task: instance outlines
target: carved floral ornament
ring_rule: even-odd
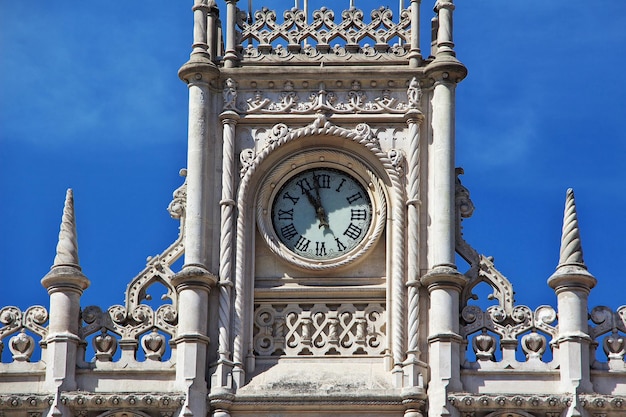
[[[225,79],[223,90],[223,109],[248,114],[313,114],[323,112],[339,114],[378,114],[382,113],[391,114],[403,114],[412,109],[420,109],[422,94],[419,81],[415,77],[408,82],[406,95],[400,93],[394,81],[388,81],[388,88],[379,89],[376,82],[372,81],[370,86],[366,87],[362,85],[361,81],[353,80],[348,88],[344,88],[342,82],[337,81],[335,89],[328,87],[325,82],[320,82],[315,90],[310,88],[308,82],[304,81],[301,89],[295,87],[292,81],[285,81],[281,89],[274,93],[272,81],[268,89],[244,90],[238,91],[236,81],[231,78]],[[256,82],[251,84],[255,88]]]

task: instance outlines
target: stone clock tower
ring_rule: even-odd
[[[444,367],[427,367],[428,358],[459,368],[458,301],[465,280],[455,267],[455,194],[454,137],[455,87],[466,76],[466,68],[456,59],[452,37],[453,2],[436,2],[431,51],[420,50],[420,1],[414,0],[395,17],[390,9],[376,9],[366,22],[362,11],[352,7],[339,15],[325,8],[310,13],[307,7],[285,11],[281,20],[275,11],[264,9],[252,15],[238,9],[237,1],[226,2],[225,45],[217,38],[219,13],[214,4],[198,0],[195,6],[194,50],[178,74],[189,86],[190,95],[185,266],[175,279],[177,285],[188,285],[201,304],[209,306],[208,353],[211,404],[219,416],[272,414],[278,405],[287,416],[313,409],[357,415],[405,414],[416,416],[426,411],[426,381],[430,408],[435,416],[447,407],[447,392],[458,378]]]
[[[0,417],[80,416],[85,417],[385,417],[619,417],[626,413],[626,308],[587,307],[587,298],[596,281],[584,263],[573,191],[567,193],[559,264],[547,283],[557,293],[558,307],[515,305],[512,284],[496,269],[492,259],[478,253],[461,235],[461,221],[472,214],[473,204],[455,169],[455,89],[467,72],[455,55],[452,33],[453,0],[436,0],[431,27],[419,28],[421,0],[412,0],[396,14],[384,7],[365,15],[353,6],[339,14],[326,8],[310,11],[307,3],[280,13],[265,8],[253,13],[230,0],[221,11],[212,0],[195,0],[193,51],[178,73],[189,89],[188,160],[184,181],[167,210],[181,223],[178,238],[128,283],[124,305],[82,307],[79,299],[90,283],[79,262],[72,191],[67,193],[54,265],[41,281],[50,296],[49,308],[35,305],[23,311],[11,305],[0,309],[0,353],[5,363],[0,363]],[[162,303],[151,301],[147,291],[155,283],[166,288]],[[493,297],[475,304],[477,285],[487,285]],[[430,33],[430,51],[420,50],[422,32]],[[457,254],[467,263],[462,274],[455,264]]]

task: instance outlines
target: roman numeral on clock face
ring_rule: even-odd
[[[348,227],[344,232],[343,234],[354,240],[358,238],[360,235],[362,231],[362,229],[352,223],[350,223]]]
[[[300,189],[303,195],[312,190],[313,188],[306,178],[304,178],[300,180],[295,183],[300,187]]]
[[[327,254],[325,246],[325,242],[318,242],[320,241],[316,242],[316,256],[326,256]]]
[[[284,193],[282,198],[291,200],[291,201],[294,205],[298,202],[299,198],[300,197],[294,197],[289,194],[289,192],[285,192],[287,193]]]
[[[340,192],[341,189],[346,181],[346,179],[344,178],[342,178],[340,183],[335,190],[336,192]]]
[[[308,247],[311,241],[303,236],[300,236],[299,240],[298,240],[294,246],[294,248],[298,250],[303,252],[308,250]]]
[[[363,197],[360,191],[356,193],[347,197],[346,198],[349,204],[351,204],[356,201],[362,198],[364,198]]]
[[[278,212],[278,219],[281,220],[293,220],[294,211],[293,207],[292,209],[286,210],[279,209]]]
[[[366,209],[351,209],[351,220],[366,220],[367,216],[367,212]]]
[[[326,189],[330,188],[330,182],[331,178],[330,175],[326,174],[314,174],[313,177],[313,181],[318,184],[316,185],[320,188],[322,188]]]
[[[295,236],[298,234],[298,233],[293,223],[289,223],[291,224],[285,226],[281,228],[281,235],[282,235],[284,239],[290,240]]]

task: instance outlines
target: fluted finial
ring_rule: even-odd
[[[561,243],[559,264],[557,268],[564,266],[577,266],[587,269],[584,261],[577,216],[574,194],[573,189],[569,188],[566,194],[566,202],[564,214]]]
[[[74,202],[72,189],[67,189],[66,196],[62,219],[53,267],[62,266],[70,266],[78,268],[80,271],[78,252],[76,226],[74,212]]]

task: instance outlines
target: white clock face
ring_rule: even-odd
[[[372,203],[369,193],[359,181],[344,171],[328,168],[315,168],[303,171],[288,179],[275,195],[271,208],[271,219],[275,234],[286,248],[301,257],[313,260],[328,260],[340,257],[355,249],[365,238],[372,224]]]

